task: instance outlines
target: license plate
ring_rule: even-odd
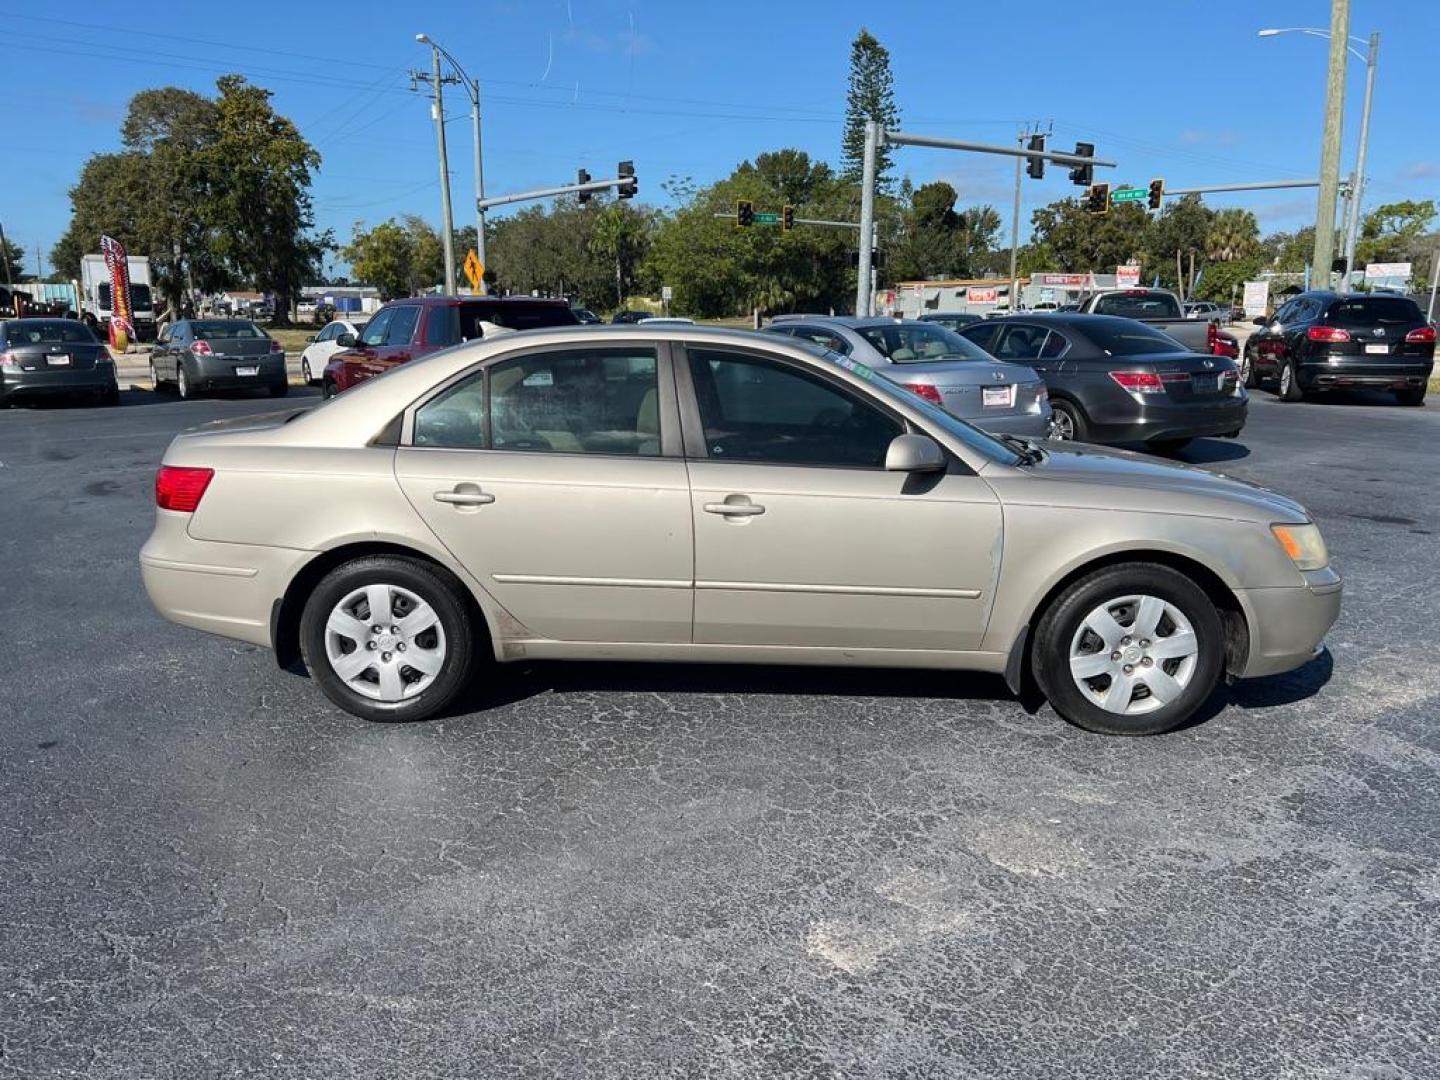
[[[1201,393],[1206,393],[1213,392],[1218,389],[1218,384],[1219,376],[1212,374],[1192,376],[1192,385],[1194,392]]]
[[[46,361],[49,366],[69,366],[71,363],[71,357],[67,354],[47,354]]]
[[[259,373],[259,366],[240,366],[235,369],[237,376],[257,376]]]
[[[1009,385],[993,386],[982,388],[982,406],[988,408],[1008,408],[1013,405],[1014,393],[1014,387]]]
[[[1367,344],[1365,347],[1365,354],[1388,355],[1390,346],[1381,344]]]

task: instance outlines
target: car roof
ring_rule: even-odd
[[[467,303],[489,303],[515,305],[523,304],[562,307],[570,307],[564,299],[521,296],[486,296],[429,296],[397,298],[388,302],[385,306],[415,305],[428,307],[435,306],[456,306]]]

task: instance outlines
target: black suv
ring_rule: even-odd
[[[1255,318],[1258,329],[1246,344],[1240,370],[1247,387],[1272,386],[1283,400],[1299,401],[1309,392],[1352,386],[1392,389],[1401,405],[1419,406],[1423,401],[1433,366],[1436,332],[1413,301],[1400,296],[1313,291],[1299,294],[1280,306],[1272,318]]]

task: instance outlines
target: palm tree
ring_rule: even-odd
[[[622,203],[614,202],[597,213],[593,222],[589,243],[591,253],[614,264],[617,309],[624,306],[627,280],[633,273],[635,265],[643,251],[646,229],[645,218]]]
[[[1255,253],[1259,246],[1259,228],[1254,214],[1246,210],[1232,208],[1217,211],[1207,231],[1205,241],[1206,255],[1211,261],[1226,262],[1247,257]]]

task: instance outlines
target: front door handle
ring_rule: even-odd
[[[729,517],[744,517],[757,516],[765,513],[765,507],[761,505],[752,503],[746,499],[742,501],[730,501],[703,504],[704,512]]]
[[[449,490],[441,490],[432,493],[435,501],[452,505],[462,508],[473,508],[494,503],[497,498],[492,494],[483,492],[477,484],[462,483]]]

